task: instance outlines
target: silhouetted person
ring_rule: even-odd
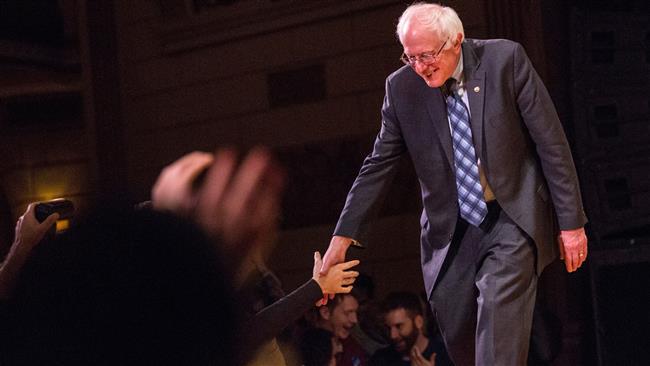
[[[341,346],[337,338],[331,332],[321,328],[308,328],[303,334],[299,346],[300,354],[302,362],[302,366],[336,366],[336,355],[341,352]]]
[[[369,366],[452,366],[451,362],[446,353],[442,340],[425,335],[426,321],[422,303],[418,295],[408,292],[393,292],[386,297],[382,304],[382,311],[384,323],[390,342],[389,346],[379,350],[370,358]]]
[[[13,238],[12,232],[14,225],[11,215],[11,208],[9,204],[8,200],[1,187],[0,188],[0,258],[4,258],[8,251],[11,245]]]
[[[278,335],[322,299],[323,293],[349,293],[359,272],[348,270],[360,261],[352,261],[336,265],[326,276],[318,273],[322,265],[320,253],[314,253],[314,266],[311,278],[296,290],[285,296],[278,279],[266,266],[266,259],[275,246],[283,178],[282,171],[264,149],[258,148],[248,152],[237,169],[237,155],[233,150],[222,149],[213,154],[202,152],[193,152],[185,155],[163,169],[152,190],[152,207],[157,210],[170,211],[179,216],[191,218],[212,235],[224,239],[221,248],[224,255],[229,258],[234,277],[240,308],[245,315],[237,341],[247,365],[282,366],[286,365],[285,357],[276,341]]]
[[[9,323],[3,325],[8,331],[4,341],[3,365],[154,365],[196,365],[237,364],[235,338],[238,322],[232,299],[229,274],[225,272],[214,244],[193,224],[168,214],[147,210],[134,212],[129,209],[100,207],[76,228],[52,241],[46,242],[37,248],[23,270],[7,309]]]

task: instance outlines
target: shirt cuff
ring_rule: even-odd
[[[352,241],[351,247],[352,246],[359,248],[365,248],[365,246],[363,245],[358,241],[354,239],[351,239]]]

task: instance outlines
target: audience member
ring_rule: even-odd
[[[326,330],[321,328],[310,328],[305,331],[300,342],[300,354],[302,361],[302,366],[337,366],[336,357],[342,350],[341,344],[332,332]]]
[[[178,212],[198,225],[174,215],[150,210],[115,209],[103,202],[97,205],[98,209],[82,224],[51,243],[44,243],[35,250],[16,285],[14,295],[7,304],[7,332],[2,343],[9,351],[2,354],[4,365],[27,364],[96,365],[175,364],[215,364],[242,365],[251,351],[241,346],[240,322],[231,285],[233,271],[256,245],[266,239],[276,220],[282,182],[281,174],[264,150],[255,149],[237,166],[234,151],[219,150],[206,166],[204,184],[193,184],[194,178],[184,176],[186,166],[175,165],[162,173],[167,179],[160,180],[154,191],[161,200],[154,200],[154,204]],[[184,159],[186,163],[194,163],[195,159]]]
[[[316,252],[314,256],[313,278],[288,295],[284,296],[279,281],[275,275],[261,264],[257,266],[255,271],[251,272],[244,284],[239,287],[239,299],[248,316],[242,327],[243,341],[246,346],[254,349],[261,344],[263,345],[250,365],[256,364],[263,365],[285,365],[284,356],[278,347],[274,338],[311,308],[323,297],[323,293],[329,290],[339,293],[347,293],[352,289],[351,285],[359,272],[347,270],[358,263],[358,260],[347,262],[341,266],[335,267],[333,271],[324,276],[320,275],[319,271],[322,265],[320,253]]]
[[[12,212],[7,198],[1,186],[0,187],[0,258],[4,258],[8,252],[13,240],[12,235],[14,227],[12,217]]]
[[[198,152],[188,154],[165,168],[152,190],[152,204],[155,209],[172,211],[182,216],[191,217],[214,235],[224,237],[228,246],[247,249],[230,252],[230,248],[224,248],[238,264],[234,269],[236,276],[235,281],[241,306],[247,316],[241,328],[240,344],[250,358],[248,365],[286,365],[284,357],[275,339],[278,334],[312,307],[326,293],[348,293],[358,273],[348,270],[360,261],[350,261],[336,267],[332,274],[320,275],[318,271],[322,263],[319,253],[315,253],[315,264],[312,279],[285,297],[278,279],[266,267],[266,260],[275,246],[280,193],[282,188],[282,177],[269,155],[263,150],[253,150],[243,161],[237,174],[233,169],[236,164],[236,156],[231,150],[220,150],[215,155]],[[250,227],[242,233],[236,232],[237,227],[245,224]],[[206,194],[200,187],[209,183],[212,188]],[[241,215],[247,207],[251,207],[250,217]],[[243,194],[247,195],[248,201],[237,198]],[[235,189],[230,186],[239,183],[241,189]],[[204,175],[205,182],[196,183]],[[204,174],[210,165],[214,166]],[[250,219],[258,222],[245,222]]]
[[[224,270],[215,247],[195,225],[167,214],[144,210],[139,211],[101,206],[77,227],[51,241],[45,242],[35,249],[17,283],[14,294],[7,304],[8,331],[4,341],[3,365],[140,365],[145,364],[168,365],[189,364],[196,365],[219,364],[237,365],[234,337],[238,324],[231,293],[229,275]]]
[[[315,321],[315,325],[320,328],[326,329],[334,334],[340,342],[342,346],[342,351],[337,357],[337,366],[361,366],[366,365],[368,356],[363,349],[354,338],[350,336],[351,329],[358,323],[357,315],[358,307],[358,302],[353,294],[354,290],[351,294],[338,294],[325,305],[318,308]]]
[[[379,350],[370,358],[369,366],[443,366],[452,365],[445,351],[443,342],[437,339],[427,337],[425,333],[425,319],[423,311],[423,305],[418,295],[408,292],[395,292],[388,295],[382,306],[382,312],[384,316],[384,323],[389,334],[390,343],[388,347]]]
[[[5,259],[0,266],[0,301],[6,300],[10,297],[19,275],[19,273],[34,249],[44,237],[58,218],[58,214],[53,214],[48,217],[40,224],[35,217],[34,210],[37,202],[29,204],[25,212],[18,220],[15,229],[15,233],[14,240]]]
[[[357,312],[358,322],[351,330],[351,335],[363,348],[368,355],[372,355],[379,349],[384,347],[388,344],[384,334],[383,321],[381,318],[379,307],[374,298],[374,283],[372,277],[366,274],[361,273],[355,282],[355,294],[359,304],[359,307]]]

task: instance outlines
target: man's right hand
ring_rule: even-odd
[[[326,275],[330,268],[335,265],[339,263],[343,263],[345,260],[345,255],[348,248],[352,243],[352,239],[347,237],[339,236],[333,236],[330,242],[330,244],[323,258],[323,263],[322,267],[320,271],[321,275]],[[327,300],[333,298],[335,294],[329,294],[325,293],[323,300],[323,305],[327,303]]]

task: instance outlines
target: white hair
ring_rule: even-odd
[[[413,22],[417,22],[428,30],[435,34],[441,39],[445,39],[449,38],[453,41],[456,41],[457,34],[461,33],[461,43],[465,37],[462,22],[457,14],[452,8],[430,3],[419,2],[411,5],[403,12],[399,19],[396,30],[396,34],[402,44],[406,33]],[[448,44],[446,48],[451,47]],[[453,46],[453,42],[449,43]]]

